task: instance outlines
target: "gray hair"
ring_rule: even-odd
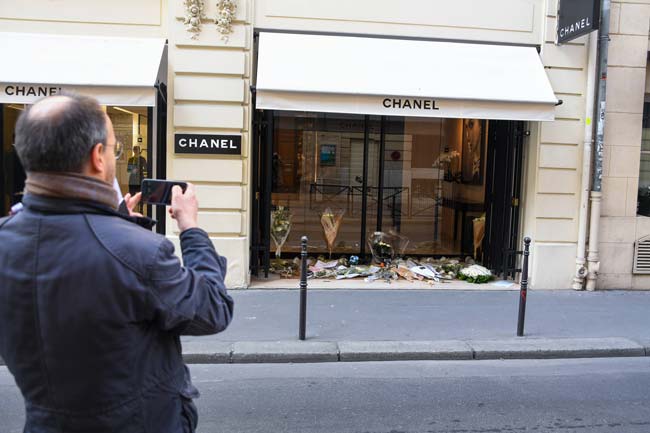
[[[29,107],[20,115],[15,127],[15,148],[25,171],[77,172],[82,171],[93,147],[98,143],[106,144],[108,132],[106,116],[100,105],[94,98],[66,93],[61,96],[46,98]],[[60,102],[53,103],[52,98],[58,98]]]

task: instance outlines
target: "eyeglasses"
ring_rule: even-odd
[[[124,146],[121,141],[116,141],[114,148],[115,160],[119,159],[123,153],[124,147]]]

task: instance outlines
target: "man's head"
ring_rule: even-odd
[[[23,112],[17,122],[16,127],[15,148],[26,172],[68,172],[79,173],[100,179],[111,184],[115,175],[115,148],[117,144],[111,121],[95,99],[79,95],[63,95],[42,99]]]
[[[134,147],[133,145],[133,152],[136,157],[141,155],[141,149],[139,145],[135,145]]]

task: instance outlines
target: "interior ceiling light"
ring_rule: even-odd
[[[112,108],[119,111],[133,115],[134,115],[138,114],[134,112],[120,107],[114,106]]]

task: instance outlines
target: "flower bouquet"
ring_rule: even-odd
[[[376,263],[386,263],[392,261],[395,255],[395,251],[392,245],[390,237],[385,232],[375,232],[368,238],[368,243],[372,252],[373,258]]]
[[[339,210],[334,212],[328,207],[322,212],[321,217],[321,222],[323,229],[324,236],[326,241],[329,253],[329,257],[331,258],[332,250],[339,231],[342,220],[344,214],[344,210]]]
[[[291,221],[292,215],[289,210],[282,206],[277,206],[277,208],[271,212],[271,227],[270,234],[276,246],[276,250],[275,252],[276,258],[279,258],[281,254],[281,249],[286,241],[291,229],[292,224]]]
[[[467,281],[471,283],[480,284],[489,282],[493,277],[490,270],[482,266],[474,264],[468,267],[461,269],[458,274],[459,279]]]

